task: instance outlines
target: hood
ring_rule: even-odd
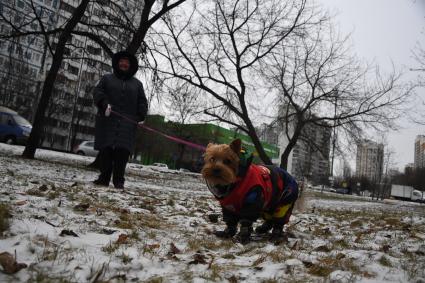
[[[126,51],[121,51],[116,53],[115,53],[112,58],[112,63],[113,71],[116,76],[121,79],[129,79],[133,77],[137,71],[138,69],[138,61],[136,57],[132,54]],[[128,71],[129,72],[122,72],[118,67],[118,63],[121,58],[128,58],[130,62],[130,67]]]

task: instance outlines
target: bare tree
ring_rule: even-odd
[[[23,154],[24,157],[33,158],[36,150],[39,145],[46,111],[54,86],[55,80],[64,58],[67,54],[66,46],[69,44],[73,35],[85,36],[97,44],[110,56],[114,53],[110,46],[110,41],[105,37],[105,33],[115,33],[119,42],[127,42],[123,39],[127,34],[130,41],[128,41],[127,50],[135,54],[143,44],[144,39],[150,27],[167,12],[184,2],[186,0],[168,1],[145,0],[139,13],[131,17],[126,14],[119,4],[120,1],[86,0],[82,0],[76,8],[61,2],[71,14],[70,18],[66,20],[63,26],[48,28],[43,21],[41,12],[43,8],[37,7],[32,0],[31,4],[34,13],[34,17],[27,20],[24,24],[17,25],[11,20],[11,16],[0,12],[0,19],[11,27],[11,33],[5,35],[1,34],[1,38],[6,39],[18,38],[33,35],[39,35],[44,38],[52,58],[52,63],[45,79],[39,101],[32,131]],[[87,20],[90,18],[86,14],[89,2],[99,3],[100,7],[112,5],[114,9],[109,9],[109,11],[115,11],[115,15],[110,13],[105,13],[113,18],[107,18],[107,23],[93,23]],[[136,28],[131,24],[135,19],[139,19],[139,24]],[[52,46],[49,36],[56,36],[57,38]],[[32,23],[37,23],[36,28],[33,28]]]
[[[272,52],[272,56],[262,59],[261,66],[261,71],[271,90],[275,90],[279,93],[277,102],[282,106],[277,119],[282,123],[284,131],[288,140],[288,144],[281,156],[281,167],[287,168],[288,156],[301,136],[304,128],[308,125],[314,125],[320,127],[338,128],[351,138],[359,138],[364,127],[379,129],[395,127],[394,120],[398,118],[403,104],[412,92],[412,88],[399,85],[401,75],[394,72],[386,76],[381,75],[378,68],[362,64],[351,54],[347,44],[348,37],[341,39],[333,32],[329,21],[325,21],[319,24],[309,28],[309,32],[301,36],[292,37],[290,44],[282,44]]]
[[[201,105],[202,100],[200,96],[200,90],[185,82],[183,82],[176,80],[171,83],[164,84],[165,90],[163,91],[165,106],[169,110],[171,119],[182,125],[185,124],[199,114],[202,108]]]
[[[30,158],[34,158],[35,152],[40,143],[45,117],[45,113],[51,96],[53,91],[55,81],[63,59],[65,51],[65,45],[70,38],[72,32],[82,18],[86,10],[89,0],[82,0],[73,13],[63,30],[59,35],[55,50],[52,51],[53,55],[52,63],[46,77],[41,94],[36,113],[32,130],[28,140],[27,144],[23,153],[23,157]],[[41,27],[43,27],[42,21],[39,21]]]
[[[199,7],[195,7],[186,21],[182,15],[183,11],[179,11],[180,15],[168,16],[165,22],[166,30],[159,31],[161,36],[154,39],[152,43],[153,48],[152,52],[161,64],[157,71],[165,77],[175,77],[202,90],[202,94],[213,98],[211,106],[204,111],[216,120],[230,125],[248,134],[254,144],[261,159],[266,163],[271,164],[271,160],[265,152],[256,133],[252,119],[255,109],[262,96],[257,94],[257,82],[254,72],[260,60],[270,55],[275,48],[293,33],[302,32],[302,27],[307,25],[314,24],[315,15],[313,10],[306,7],[306,0],[278,1],[271,0],[241,1],[230,1],[218,0]]]

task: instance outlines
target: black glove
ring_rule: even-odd
[[[251,234],[253,230],[252,226],[252,222],[248,220],[241,220],[240,223],[241,227],[240,228],[239,234],[237,236],[238,241],[243,245],[249,243],[251,239]]]
[[[235,226],[227,226],[225,230],[221,231],[215,231],[214,233],[217,237],[222,238],[231,238],[235,235],[237,231],[237,227]]]

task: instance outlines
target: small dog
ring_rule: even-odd
[[[241,140],[237,139],[228,144],[208,144],[204,158],[205,163],[201,171],[209,189],[222,206],[223,218],[227,228],[223,231],[215,231],[215,235],[221,238],[232,238],[237,232],[238,222],[241,226],[237,238],[243,245],[250,241],[253,230],[252,225],[260,217],[264,218],[265,222],[254,231],[259,234],[266,234],[272,230],[270,239],[277,240],[283,236],[283,226],[288,223],[294,204],[298,197],[298,186],[294,178],[281,168],[264,166],[252,164],[253,155],[248,156],[241,148]]]

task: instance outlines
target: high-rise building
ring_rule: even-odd
[[[53,94],[46,112],[45,127],[42,145],[63,150],[69,150],[81,141],[93,139],[95,115],[96,111],[92,105],[92,91],[95,85],[102,75],[111,71],[111,60],[109,56],[100,46],[90,39],[79,35],[72,35],[65,48],[65,56],[55,83]],[[58,38],[57,34],[48,36],[49,44],[43,35],[20,37],[8,40],[0,40],[0,105],[6,106],[13,109],[29,120],[33,122],[35,111],[46,75],[52,62],[52,55],[50,50],[55,48]],[[12,24],[16,27],[25,27],[29,30],[40,30],[40,26],[35,19],[36,14],[41,20],[45,29],[49,30],[62,26],[68,20],[80,1],[71,0],[0,0],[0,14],[10,21],[0,21],[0,34],[8,35],[13,29]],[[137,22],[138,10],[140,0],[121,0],[119,5],[107,0],[102,1],[91,1],[83,18],[83,22],[75,28],[80,31],[93,31],[93,27],[100,26],[96,31],[96,35],[104,41],[113,52],[124,49],[132,36],[118,29],[115,20],[120,20],[120,13],[125,12],[129,22]]]
[[[414,167],[417,168],[425,168],[425,135],[418,135],[415,140],[415,144],[414,161]]]
[[[383,169],[383,164],[384,148],[383,144],[379,144],[375,142],[368,140],[363,140],[357,144],[356,167],[356,177],[364,177],[368,179],[373,182],[380,182],[382,177]]]
[[[327,183],[330,175],[330,149],[331,133],[332,129],[329,127],[322,127],[317,125],[309,124],[303,128],[301,135],[289,155],[287,169],[292,175],[301,180],[305,178],[317,184],[322,184]],[[289,121],[287,124],[286,121],[281,121],[278,125],[279,132],[278,141],[278,145],[281,155],[289,143],[289,137],[293,136],[295,121]],[[280,110],[285,113],[284,106]]]

